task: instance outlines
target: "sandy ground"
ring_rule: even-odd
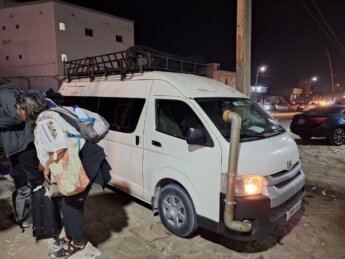
[[[299,147],[302,164],[307,180],[307,191],[304,206],[294,217],[277,232],[258,241],[250,242],[239,242],[224,238],[200,229],[193,237],[186,239],[176,237],[167,232],[160,222],[158,217],[154,217],[150,208],[127,195],[102,189],[96,186],[87,200],[86,209],[86,235],[91,244],[99,249],[93,250],[92,246],[82,254],[77,255],[72,258],[210,258],[345,258],[345,225],[343,221],[345,210],[344,190],[345,184],[345,146],[339,147],[328,146],[323,140],[304,141],[296,139]],[[9,217],[11,210],[10,195],[14,185],[4,178],[0,178],[0,259],[25,258],[50,258],[48,245],[47,241],[34,242],[30,228],[22,233]]]
[[[340,147],[334,146],[329,146],[324,139],[314,139],[307,141],[296,138],[296,141],[298,145],[303,169],[306,175],[306,180],[308,185],[313,186],[322,187],[326,191],[335,192],[339,195],[345,195],[345,145]]]

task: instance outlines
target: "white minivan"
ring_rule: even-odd
[[[277,225],[290,219],[300,207],[304,194],[305,177],[301,167],[297,145],[289,133],[280,126],[276,121],[254,102],[239,92],[217,81],[202,76],[180,73],[152,71],[135,74],[126,78],[116,75],[106,77],[95,77],[94,80],[81,79],[64,82],[59,91],[65,98],[65,105],[76,105],[97,112],[107,119],[110,125],[110,132],[99,144],[104,148],[111,167],[111,185],[152,205],[153,212],[159,215],[162,223],[169,231],[178,236],[185,237],[190,235],[199,227],[239,240],[255,240],[272,232]],[[239,144],[238,171],[236,176],[233,220],[249,223],[249,229],[231,229],[224,224],[225,197],[226,193],[231,124],[223,121],[223,112],[228,109],[240,115],[241,121]]]

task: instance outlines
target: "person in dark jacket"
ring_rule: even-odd
[[[13,84],[4,84],[0,86],[0,142],[6,155],[9,159],[12,165],[11,176],[13,179],[15,184],[16,190],[13,196],[15,206],[14,210],[18,224],[22,227],[27,227],[32,224],[31,203],[31,197],[32,191],[43,184],[43,175],[39,170],[39,164],[36,151],[34,144],[34,138],[32,129],[30,123],[22,122],[16,112],[16,95],[18,91]]]
[[[58,112],[51,111],[47,105],[47,101],[34,94],[22,94],[17,96],[17,112],[22,120],[29,122],[33,125],[35,138],[34,143],[37,150],[37,155],[41,165],[44,167],[44,177],[49,183],[54,177],[51,180],[50,169],[51,165],[57,163],[62,160],[68,149],[68,142],[78,143],[79,149],[79,156],[84,169],[90,181],[89,186],[83,191],[77,194],[69,196],[62,196],[61,203],[61,209],[65,233],[65,237],[58,239],[52,244],[52,248],[59,249],[50,255],[54,258],[66,258],[85,248],[86,243],[84,233],[84,205],[91,187],[92,183],[98,183],[104,186],[110,181],[110,172],[111,168],[106,159],[105,154],[102,148],[94,143],[88,142],[82,137],[74,137],[81,134],[61,117]]]

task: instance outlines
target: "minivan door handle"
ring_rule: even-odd
[[[152,145],[160,147],[162,146],[160,142],[153,140],[152,141]]]
[[[139,140],[140,140],[138,135],[137,137],[136,135],[135,140],[136,145],[139,145]]]

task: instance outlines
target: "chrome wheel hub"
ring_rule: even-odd
[[[184,206],[180,199],[177,196],[173,195],[168,195],[163,201],[163,211],[164,217],[168,223],[175,227],[180,227],[185,224],[186,220],[186,211]]]

